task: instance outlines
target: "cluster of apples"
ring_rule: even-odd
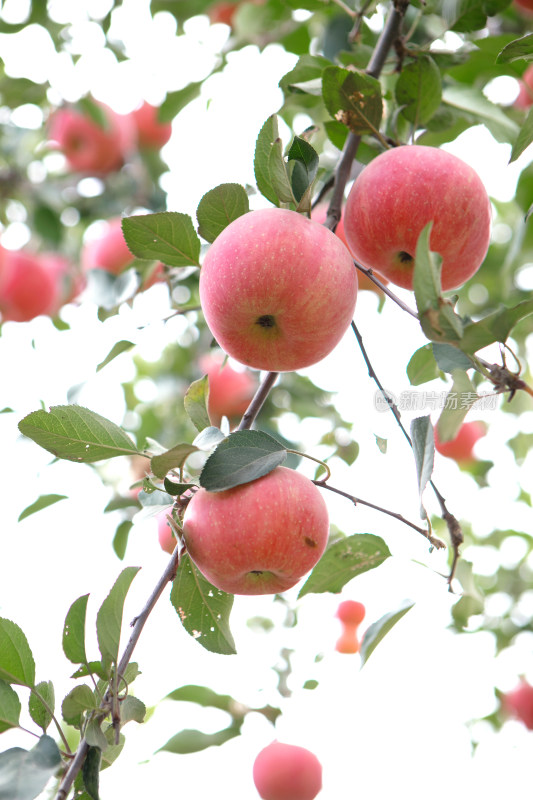
[[[171,123],[161,123],[158,118],[159,110],[145,101],[140,107],[128,114],[119,114],[105,104],[99,103],[97,107],[102,119],[98,121],[74,107],[61,107],[51,115],[48,127],[50,146],[63,152],[70,170],[88,175],[104,176],[121,168],[130,155],[137,149],[150,148],[159,150],[171,137]]]

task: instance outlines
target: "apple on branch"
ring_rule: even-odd
[[[201,488],[196,492],[187,506],[183,520],[183,535],[190,557],[207,580],[219,589],[228,593],[248,595],[270,594],[286,591],[297,583],[299,579],[314,567],[324,552],[329,535],[329,520],[326,504],[318,488],[307,477],[291,469],[277,466],[273,471],[253,481],[219,492],[211,492]]]
[[[322,225],[292,210],[269,208],[248,212],[230,223],[215,240],[208,251],[200,272],[200,300],[206,321],[215,339],[225,352],[243,364],[258,369],[276,372],[297,370],[318,362],[331,352],[341,339],[352,320],[357,294],[357,276],[351,255],[340,239]]]
[[[365,267],[375,269],[395,284],[412,290],[416,245],[421,231],[429,222],[433,222],[430,240],[430,248],[442,256],[442,289],[447,290],[461,286],[478,270],[485,257],[489,244],[491,220],[490,202],[482,181],[472,167],[446,151],[422,145],[402,145],[380,154],[362,170],[350,190],[345,207],[344,224],[347,242],[355,258]]]
[[[314,800],[322,788],[322,765],[316,756],[309,750],[299,746],[282,743],[276,740],[259,752],[254,762],[253,769],[253,779],[257,790],[262,800]]]

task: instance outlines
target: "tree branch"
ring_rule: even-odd
[[[237,430],[249,430],[262,407],[271,389],[274,385],[279,375],[279,372],[269,372],[257,390],[249,406],[243,416]]]

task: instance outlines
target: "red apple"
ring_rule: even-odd
[[[528,730],[533,730],[533,687],[523,679],[516,688],[503,696],[502,703],[504,710],[510,714],[521,720]]]
[[[237,10],[239,3],[237,2],[219,2],[212,5],[208,12],[209,19],[211,24],[222,23],[231,27],[233,22],[233,18]]]
[[[49,136],[51,145],[63,152],[70,168],[75,171],[93,175],[105,175],[120,168],[123,164],[125,156],[131,148],[133,129],[130,120],[124,115],[119,115],[107,106],[100,104],[105,117],[105,126],[100,125],[90,117],[73,108],[61,108],[52,114],[49,124]]]
[[[383,292],[369,277],[359,270],[357,271],[358,283],[358,291],[362,291],[366,290],[375,292],[379,297],[383,296]],[[325,222],[327,215],[327,204],[319,204],[312,212],[312,219],[322,224]],[[349,249],[349,246],[347,242],[344,227],[344,214],[343,212],[334,232]],[[383,276],[376,272],[375,275],[384,285],[388,284],[388,280]]]
[[[137,136],[137,142],[141,147],[154,148],[159,149],[169,141],[172,131],[172,127],[171,123],[163,123],[158,120],[158,115],[159,109],[145,102],[130,114],[133,121]]]
[[[363,621],[365,614],[365,606],[359,602],[351,600],[344,600],[339,605],[336,614],[337,618],[343,623],[347,625],[358,625]]]
[[[49,312],[52,316],[56,314],[63,305],[71,302],[82,292],[86,285],[86,278],[74,265],[61,255],[53,253],[47,253],[40,256],[41,262],[46,269],[55,275],[59,290],[56,306],[51,308]]]
[[[533,105],[533,64],[531,64],[525,70],[519,83],[519,93],[514,102],[514,107],[521,110],[526,110]]]
[[[336,651],[343,654],[354,654],[359,652],[360,646],[357,630],[357,626],[351,625],[345,625],[340,636],[337,640],[335,646]]]
[[[479,269],[489,246],[491,215],[489,198],[481,180],[472,167],[448,152],[423,145],[405,145],[383,152],[367,165],[355,180],[347,199],[344,218],[346,237],[354,257],[365,267],[374,269],[399,286],[412,289],[415,251],[419,235],[428,222],[433,221],[430,248],[442,256],[442,289],[447,290],[461,286]]]
[[[97,238],[86,243],[83,248],[81,258],[82,266],[85,271],[93,269],[102,269],[115,275],[119,274],[134,262],[134,257],[127,245],[122,232],[121,217],[108,220],[102,234]]]
[[[189,554],[202,574],[216,587],[228,593],[251,595],[283,592],[291,587],[318,562],[327,544],[329,525],[327,508],[320,491],[308,478],[293,470],[278,466],[273,471],[258,479],[221,492],[209,492],[202,488],[196,492],[186,508],[183,523],[183,533]]]
[[[159,513],[157,517],[158,540],[162,550],[170,554],[174,551],[177,541],[175,537],[168,521],[168,516],[171,509],[165,509],[164,511]]]
[[[257,383],[248,371],[238,371],[229,364],[224,362],[226,357],[221,353],[212,353],[201,357],[199,363],[201,370],[208,376],[209,382],[208,413],[213,425],[219,426],[223,415],[231,421],[245,413],[257,388]]]
[[[514,4],[516,8],[526,16],[530,17],[533,13],[533,0],[514,0]]]
[[[344,334],[352,319],[357,293],[357,278],[351,255],[338,237],[321,225],[294,211],[276,207],[246,213],[228,225],[209,248],[200,273],[200,300],[208,326],[220,346],[231,356],[243,364],[259,369],[278,372],[296,370],[318,362],[332,351]]]
[[[483,422],[477,421],[470,421],[463,423],[454,439],[443,443],[439,440],[436,426],[434,429],[434,435],[435,449],[444,456],[454,459],[457,463],[466,465],[475,461],[472,451],[476,442],[486,434],[486,428]]]
[[[61,305],[62,299],[61,283],[55,268],[51,267],[46,257],[23,251],[10,251],[2,249],[0,255],[0,310],[3,320],[19,321],[28,321],[40,315],[54,315]]]
[[[276,740],[259,752],[253,766],[253,779],[257,790],[262,800],[314,800],[322,788],[322,767],[317,757],[310,751],[303,747],[281,743]]]

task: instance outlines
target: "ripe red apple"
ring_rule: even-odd
[[[367,165],[356,179],[349,193],[345,209],[344,224],[348,244],[355,258],[365,267],[375,269],[398,286],[412,289],[415,251],[419,235],[428,222],[433,221],[430,248],[442,256],[442,289],[447,290],[461,286],[479,269],[489,246],[491,215],[489,198],[479,176],[468,164],[446,151],[422,145],[405,145],[383,152]]]
[[[314,364],[329,354],[341,339],[352,319],[357,293],[357,278],[351,255],[338,237],[321,225],[294,211],[276,207],[245,213],[228,225],[209,248],[200,272],[200,300],[208,326],[220,346],[231,356],[245,365],[268,371],[292,371]]]
[[[173,533],[167,518],[169,513],[170,509],[166,509],[159,513],[157,517],[158,540],[162,550],[170,554],[174,551],[177,541]]]
[[[522,110],[526,110],[533,105],[533,64],[530,64],[525,70],[519,83],[519,93],[513,104],[515,108]]]
[[[199,361],[200,369],[209,377],[209,387],[208,410],[210,419],[213,425],[219,426],[224,415],[231,421],[241,416],[245,412],[253,397],[257,388],[257,384],[249,371],[237,371],[228,363],[224,363],[225,358],[223,353],[211,353],[201,357]]]
[[[514,690],[502,696],[502,705],[505,711],[510,714],[521,720],[528,730],[533,730],[533,687],[523,679]]]
[[[97,238],[86,243],[83,248],[81,258],[82,266],[85,271],[93,269],[102,269],[116,275],[120,273],[134,262],[134,257],[127,245],[122,232],[121,218],[113,218],[108,220],[102,234]]]
[[[533,14],[533,0],[514,0],[514,4],[516,8],[526,16],[529,17]]]
[[[17,251],[9,251],[2,248],[0,255],[0,310],[3,320],[19,321],[28,321],[40,315],[54,315],[62,304],[62,294],[61,283],[56,270],[47,257],[21,250]]]
[[[326,547],[329,529],[328,513],[325,502],[318,488],[306,477],[292,469],[277,467],[273,471],[258,479],[221,492],[209,492],[202,488],[196,492],[186,508],[183,523],[183,533],[188,552],[200,571],[214,586],[228,593],[251,595],[283,592],[290,588],[318,562]]]
[[[253,766],[253,779],[257,790],[262,800],[314,800],[322,788],[322,767],[317,757],[308,749],[298,746],[281,743],[276,740],[259,752]]]
[[[366,290],[375,292],[379,297],[384,296],[382,291],[369,277],[359,270],[357,271],[358,283],[358,291],[362,291]],[[327,204],[320,204],[313,209],[311,218],[323,225],[327,216]],[[344,212],[343,212],[334,233],[338,236],[348,249],[350,249],[346,238],[344,227]],[[383,276],[376,272],[375,275],[384,285],[388,285],[388,280]]]
[[[133,145],[133,129],[131,121],[124,115],[119,115],[103,104],[99,104],[105,116],[105,126],[100,125],[88,116],[73,108],[60,108],[52,114],[49,123],[49,134],[50,144],[63,152],[70,168],[75,171],[92,175],[105,175],[118,169],[123,165],[125,156]]]
[[[460,464],[465,464],[472,463],[475,459],[472,453],[475,443],[486,434],[486,428],[483,422],[477,421],[470,421],[463,423],[454,439],[447,442],[441,442],[438,437],[437,429],[434,427],[434,435],[435,449],[440,453],[445,456],[453,459]]]
[[[359,602],[351,600],[344,600],[339,605],[336,614],[337,618],[343,623],[347,625],[358,625],[363,621],[365,614],[365,606]]]
[[[233,22],[233,18],[237,10],[239,3],[237,2],[219,2],[212,5],[208,11],[208,14],[211,24],[222,23],[231,27]]]
[[[169,141],[172,131],[172,127],[171,123],[163,123],[158,120],[158,108],[144,102],[140,107],[133,111],[130,115],[133,121],[137,136],[137,142],[141,147],[154,148],[160,148]]]

